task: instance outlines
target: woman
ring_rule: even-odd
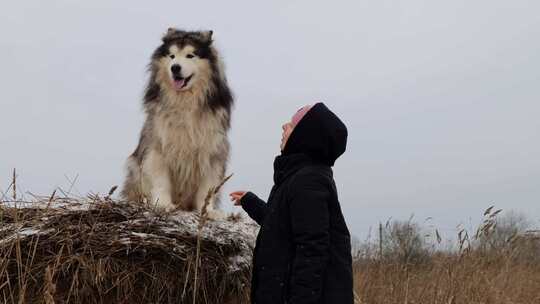
[[[232,192],[230,196],[235,205],[239,205],[261,226],[254,251],[251,301],[256,304],[277,303],[299,304],[316,303],[353,304],[352,269],[350,236],[341,211],[331,168],[336,160],[346,150],[347,129],[337,116],[322,103],[318,103],[313,106],[304,106],[283,127],[283,135],[281,145],[281,154],[274,161],[274,183],[267,204],[251,192],[239,191]]]

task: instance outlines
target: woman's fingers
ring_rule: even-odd
[[[234,206],[238,206],[241,205],[241,197],[237,196],[233,196],[235,197],[231,197],[231,201],[233,201]]]
[[[231,201],[234,201],[234,205],[239,207],[241,198],[245,195],[246,191],[234,191],[229,194]]]
[[[229,195],[234,198],[238,197],[242,198],[241,197],[245,195],[246,192],[244,191],[236,191],[229,194]]]
[[[238,195],[242,196],[247,192],[245,191],[235,191],[229,194],[232,196],[233,195]]]

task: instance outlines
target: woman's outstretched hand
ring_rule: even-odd
[[[231,202],[232,201],[233,201],[235,206],[239,206],[241,205],[240,202],[242,198],[246,193],[248,191],[235,191],[229,194]]]

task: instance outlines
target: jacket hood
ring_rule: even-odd
[[[317,161],[321,162],[332,167],[335,162],[346,150],[347,138],[348,133],[345,125],[339,118],[322,103],[317,103],[311,108],[299,122],[291,133],[283,150],[281,155],[289,155],[299,153],[305,154]]]

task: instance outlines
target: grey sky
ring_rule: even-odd
[[[265,198],[272,184],[272,162],[279,149],[281,124],[301,105],[322,100],[349,125],[349,149],[334,168],[342,206],[352,232],[364,238],[370,227],[390,217],[407,219],[413,212],[419,221],[431,216],[444,233],[453,234],[456,224],[477,220],[488,205],[523,211],[538,223],[540,216],[540,22],[538,1],[485,1],[379,0],[343,2],[337,1],[202,1],[180,2],[94,0],[90,1],[13,1],[0,3],[0,81],[2,88],[0,123],[0,190],[8,186],[12,167],[18,167],[21,190],[44,194],[68,183],[63,175],[79,177],[76,187],[83,194],[91,191],[103,193],[123,180],[123,161],[134,149],[142,122],[141,97],[146,78],[145,67],[163,32],[170,26],[192,29],[212,29],[227,66],[228,79],[236,97],[231,138],[233,150],[229,171],[236,174],[224,190],[250,189]]]

